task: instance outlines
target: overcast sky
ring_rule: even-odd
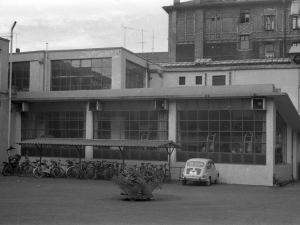
[[[30,51],[45,50],[48,42],[48,50],[78,49],[87,48],[120,47],[125,47],[131,51],[136,52],[152,52],[154,45],[154,51],[167,51],[168,45],[168,15],[161,7],[166,6],[173,5],[173,0],[0,0],[0,13],[1,17],[0,30],[0,37],[9,39],[11,28],[15,20],[17,22],[14,31],[13,49],[20,48],[21,52]],[[142,45],[141,41],[146,42]]]

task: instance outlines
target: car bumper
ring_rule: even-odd
[[[194,177],[187,176],[179,178],[182,180],[189,181],[207,181],[207,178],[199,177]]]

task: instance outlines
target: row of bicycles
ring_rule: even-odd
[[[26,155],[25,160],[12,166],[10,170],[6,169],[9,167],[4,167],[2,170],[2,174],[5,176],[9,175],[28,176],[34,176],[38,178],[45,177],[59,178],[63,177],[94,180],[99,179],[111,180],[115,176],[123,172],[127,172],[126,164],[104,160],[100,161],[84,161],[80,163],[76,162],[76,160],[71,160],[67,159],[65,165],[62,164],[61,159],[41,160],[43,161],[37,160],[32,163]],[[141,166],[134,165],[129,169],[139,170],[145,172],[154,172],[160,181],[168,180],[170,177],[168,165],[167,163],[158,165],[149,163],[141,163]]]

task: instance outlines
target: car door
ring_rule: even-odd
[[[217,178],[218,172],[215,166],[214,162],[211,161],[211,171],[212,177],[211,175],[212,179],[212,180],[216,180]]]
[[[211,161],[208,161],[206,165],[206,171],[207,175],[211,177],[211,180],[215,179],[213,177],[212,170],[212,166]]]

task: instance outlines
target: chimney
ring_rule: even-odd
[[[16,53],[20,53],[20,49],[18,48],[16,48]]]
[[[180,0],[174,0],[174,5],[176,5],[180,4]]]

